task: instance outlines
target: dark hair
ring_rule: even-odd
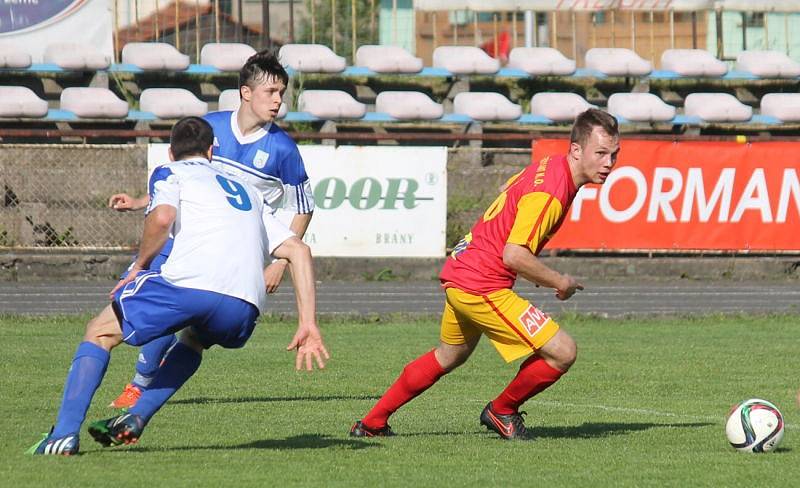
[[[180,119],[173,127],[171,131],[170,142],[170,148],[175,160],[180,160],[185,159],[191,156],[205,156],[209,148],[212,146],[214,137],[212,128],[208,122],[200,117],[192,116]]]
[[[285,69],[281,64],[274,50],[265,49],[251,56],[244,64],[239,73],[239,87],[246,86],[253,88],[255,84],[260,83],[271,77],[277,78],[285,84],[283,85],[288,85],[289,76]]]
[[[573,125],[570,136],[570,143],[578,143],[582,148],[586,144],[592,132],[595,127],[600,127],[610,136],[615,137],[619,137],[619,127],[616,118],[604,111],[592,108],[585,111],[578,115]]]

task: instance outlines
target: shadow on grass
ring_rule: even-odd
[[[307,402],[330,401],[357,400],[378,400],[381,396],[357,395],[328,395],[326,396],[317,396],[273,397],[266,396],[260,397],[200,397],[175,400],[169,401],[170,405],[203,404],[242,403],[260,403],[283,402]]]
[[[172,447],[152,448],[138,446],[130,449],[116,450],[107,452],[135,452],[144,453],[174,451],[226,450],[236,450],[259,449],[284,451],[285,450],[312,449],[342,448],[353,450],[380,447],[380,444],[353,439],[342,439],[320,434],[304,434],[281,439],[264,439],[236,445],[208,445],[202,446],[192,445]]]
[[[634,432],[644,431],[655,428],[694,428],[710,426],[715,424],[707,422],[681,423],[593,423],[589,422],[577,426],[561,427],[540,427],[532,426],[530,429],[535,437],[542,438],[597,438],[628,434]]]

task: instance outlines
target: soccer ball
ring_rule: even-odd
[[[740,403],[732,408],[729,414],[726,425],[726,435],[731,445],[740,452],[771,452],[780,444],[784,434],[784,423],[782,415],[775,405],[767,401],[759,399],[750,399]]]

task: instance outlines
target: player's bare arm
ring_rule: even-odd
[[[547,266],[532,253],[526,246],[509,243],[504,246],[503,257],[504,264],[521,276],[537,285],[555,289],[557,298],[561,300],[567,300],[578,290],[584,290],[583,285],[570,275],[560,273]]]
[[[121,212],[130,211],[137,211],[146,208],[150,199],[148,194],[141,197],[136,198],[124,193],[119,193],[111,196],[108,203],[108,207]]]
[[[281,282],[287,266],[289,262],[285,259],[277,259],[264,269],[264,279],[267,293],[274,293],[278,288]],[[301,239],[304,235],[310,223],[313,213],[308,213],[304,214],[295,214],[289,227],[292,232]]]
[[[156,257],[165,244],[169,237],[170,230],[176,218],[177,212],[176,208],[169,205],[159,205],[146,216],[138,256],[132,267],[126,277],[118,283],[110,293],[111,299],[117,290],[135,279],[137,274],[142,270],[147,269],[152,260]]]
[[[294,337],[287,347],[289,351],[296,350],[296,369],[313,370],[313,360],[319,368],[324,368],[326,360],[330,357],[323,342],[316,320],[315,282],[312,259],[310,248],[297,237],[292,237],[281,244],[273,253],[275,257],[287,259],[291,265],[294,282],[299,317],[298,322],[298,328]]]

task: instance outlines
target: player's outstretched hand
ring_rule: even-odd
[[[134,265],[128,272],[125,278],[119,281],[115,286],[109,293],[109,299],[113,300],[116,292],[123,287],[129,283],[135,280],[136,276],[143,270]]]
[[[584,286],[575,280],[572,276],[565,274],[564,276],[567,282],[567,286],[556,290],[556,297],[560,300],[566,300],[573,296],[576,291],[584,289]]]
[[[312,358],[316,361],[317,367],[322,370],[325,366],[325,361],[330,357],[325,347],[318,326],[314,325],[312,326],[301,326],[297,331],[293,339],[287,347],[287,351],[296,350],[296,359],[295,364],[296,370],[304,369],[308,371],[313,371],[313,367]]]
[[[109,207],[118,211],[128,211],[133,209],[134,199],[129,195],[125,193],[113,194],[109,199],[108,205]]]
[[[287,266],[288,262],[282,258],[272,263],[264,269],[264,279],[266,287],[266,292],[269,294],[276,292],[281,282]]]

